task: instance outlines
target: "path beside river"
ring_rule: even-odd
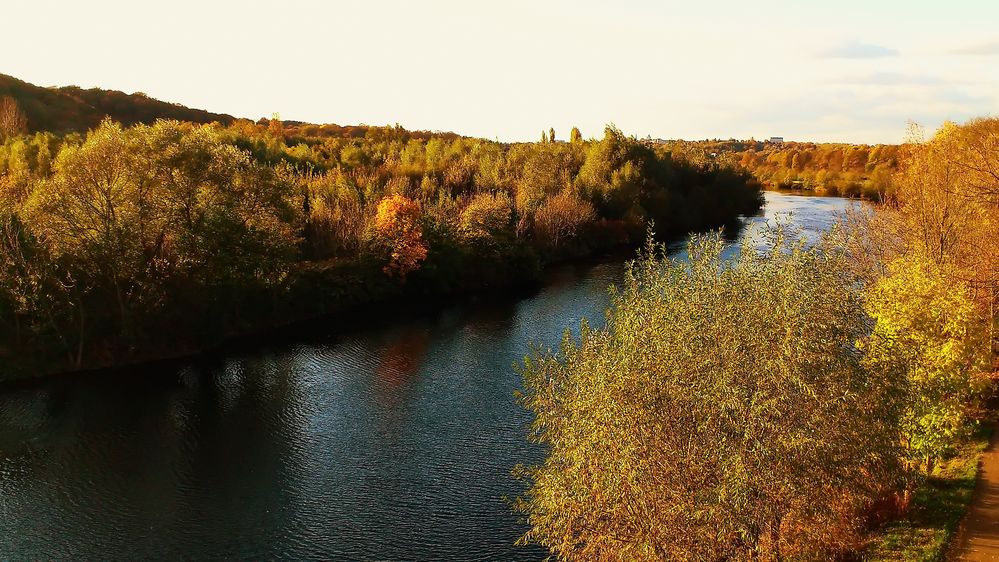
[[[999,427],[996,427],[993,431],[988,449],[982,455],[981,462],[972,505],[958,540],[957,559],[968,562],[999,561]]]

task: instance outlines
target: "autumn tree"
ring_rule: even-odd
[[[83,362],[87,314],[83,307],[81,291],[74,274],[58,263],[44,245],[25,228],[18,216],[9,214],[0,214],[0,335],[10,330],[15,348],[34,338],[43,338],[54,343],[55,351],[65,354],[68,364],[79,369]]]
[[[423,239],[420,225],[421,213],[419,204],[402,195],[394,195],[383,198],[378,205],[374,225],[376,237],[389,250],[389,259],[384,268],[385,273],[403,278],[420,267],[421,262],[427,257],[428,249]]]
[[[902,422],[903,442],[910,465],[931,473],[937,461],[949,453],[970,428],[969,407],[985,387],[988,352],[985,323],[976,308],[966,287],[951,282],[946,268],[919,254],[911,254],[889,263],[887,274],[876,281],[867,292],[865,311],[875,322],[873,333],[865,339],[865,361],[876,374],[898,370],[906,374],[907,394]]]
[[[645,182],[644,166],[645,160],[655,158],[648,150],[613,126],[608,126],[605,130],[604,138],[591,146],[585,162],[576,179],[576,183],[582,192],[590,197],[604,216],[612,218],[622,218],[635,207],[641,204],[640,193]]]
[[[555,131],[553,127],[549,129],[548,138],[548,142],[555,142]]]
[[[362,245],[366,223],[370,218],[360,192],[343,173],[337,170],[332,170],[324,174],[311,176],[306,179],[308,208],[306,219],[306,238],[315,257],[348,256],[357,255]]]
[[[574,144],[578,144],[583,141],[581,132],[577,127],[573,127],[570,133],[570,143]]]
[[[284,128],[284,124],[279,113],[275,112],[272,116],[268,123],[268,131],[274,138],[283,139],[285,133]]]
[[[900,421],[902,452],[907,477],[903,497],[905,506],[921,479],[932,473],[935,466],[961,444],[973,426],[987,378],[995,337],[996,265],[999,261],[996,201],[988,192],[999,183],[990,170],[990,149],[999,139],[999,120],[985,119],[962,125],[947,123],[927,141],[918,126],[911,127],[907,142],[902,148],[898,172],[889,177],[884,164],[875,164],[873,170],[888,187],[885,203],[874,213],[861,213],[851,219],[855,229],[850,241],[853,262],[865,277],[865,313],[875,322],[871,333],[860,340],[868,369],[876,376],[899,372],[905,383]],[[870,166],[874,151],[866,157]]]
[[[81,144],[63,147],[56,159],[51,177],[38,180],[20,213],[29,233],[72,279],[80,310],[91,311],[79,332],[109,339],[109,345],[141,339],[148,325],[175,306],[216,306],[214,318],[233,312],[224,303],[277,282],[296,251],[298,218],[293,186],[280,171],[253,163],[247,153],[223,141],[214,129],[164,121],[127,130],[107,120]]]
[[[51,179],[37,186],[26,205],[25,215],[35,235],[42,240],[53,254],[65,260],[78,272],[85,291],[97,291],[107,296],[110,305],[117,313],[120,326],[126,331],[131,319],[130,305],[142,285],[137,279],[145,275],[143,245],[149,241],[148,220],[152,202],[143,179],[145,162],[139,155],[135,144],[119,125],[106,121],[101,127],[91,133],[83,145],[65,148],[55,161],[55,172]]]
[[[999,120],[975,120],[966,125],[946,124],[929,140],[924,140],[919,126],[911,127],[898,172],[889,178],[880,164],[873,170],[890,188],[884,206],[857,221],[855,261],[871,272],[867,292],[866,313],[876,322],[871,336],[863,341],[869,367],[876,371],[897,370],[905,375],[907,394],[902,426],[910,489],[921,474],[929,474],[938,461],[952,451],[968,433],[973,421],[970,416],[984,387],[989,356],[994,340],[995,308],[997,280],[999,217],[991,190],[999,187],[999,179],[992,173],[990,149],[999,143]]]
[[[999,145],[999,119],[978,119],[963,125],[947,123],[928,140],[924,141],[917,126],[911,131],[899,172],[891,178],[892,194],[882,212],[881,229],[888,231],[882,238],[896,241],[892,250],[899,255],[916,254],[935,263],[948,277],[950,283],[964,286],[987,318],[996,318],[999,293],[999,227],[999,159],[996,149]],[[997,340],[991,323],[987,324],[991,340]]]
[[[511,152],[510,159],[516,158],[519,168],[514,177],[514,186],[516,209],[524,216],[531,215],[544,200],[559,193],[573,182],[573,178],[578,174],[579,165],[571,151],[560,145],[537,145],[526,149],[522,148]]]

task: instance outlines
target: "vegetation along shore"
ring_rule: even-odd
[[[31,374],[102,367],[193,352],[231,337],[355,307],[400,298],[423,298],[534,282],[543,265],[643,242],[650,221],[665,235],[720,227],[759,209],[762,201],[759,184],[745,171],[712,163],[692,162],[608,128],[599,140],[584,140],[576,129],[561,143],[550,130],[541,142],[507,144],[443,133],[412,132],[396,127],[346,127],[288,124],[275,118],[255,123],[187,110],[131,94],[38,89],[7,78],[10,93],[4,98],[12,118],[0,149],[0,380]],[[52,104],[77,118],[65,122],[77,130],[29,131],[28,123],[49,123],[37,115]],[[85,130],[108,105],[131,127],[107,119]],[[158,118],[157,110],[172,116],[222,120],[203,124]]]

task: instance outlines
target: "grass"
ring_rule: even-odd
[[[912,509],[906,517],[890,523],[878,531],[866,554],[865,559],[874,562],[936,562],[945,560],[948,548],[972,500],[981,455],[988,445],[991,432],[991,424],[985,422],[971,439],[959,449],[954,457],[941,464],[914,495]]]

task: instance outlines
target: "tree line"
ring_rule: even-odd
[[[717,160],[747,170],[761,183],[771,189],[806,190],[826,195],[852,197],[861,197],[879,201],[892,191],[892,176],[897,170],[900,158],[905,149],[898,145],[860,145],[836,143],[784,142],[778,143],[752,140],[746,141],[670,141],[664,144],[671,150],[699,160]]]
[[[690,163],[650,148],[609,126],[601,140],[510,144],[453,136],[429,136],[395,127],[366,128],[363,136],[310,135],[309,127],[272,120],[201,125],[171,120],[126,127],[109,120],[84,135],[46,133],[9,136],[0,147],[0,362],[0,378],[23,372],[92,367],[195,350],[231,335],[402,295],[441,295],[469,289],[534,281],[543,264],[640,242],[650,220],[669,233],[716,227],[761,207],[760,187],[746,173],[725,167]]]
[[[962,125],[947,124],[926,142],[916,135],[898,150],[899,166],[885,200],[873,213],[855,213],[815,245],[806,245],[783,225],[768,230],[770,250],[760,253],[749,243],[734,260],[722,260],[720,236],[703,234],[690,240],[688,264],[668,258],[663,248],[652,243],[633,264],[614,297],[604,329],[583,326],[578,340],[567,337],[560,351],[537,350],[524,364],[524,405],[536,414],[531,435],[550,451],[541,465],[519,469],[530,488],[516,504],[531,526],[523,541],[541,544],[562,560],[737,560],[834,559],[858,554],[873,523],[905,515],[922,484],[971,432],[990,384],[995,337],[999,207],[999,119],[977,119]]]

